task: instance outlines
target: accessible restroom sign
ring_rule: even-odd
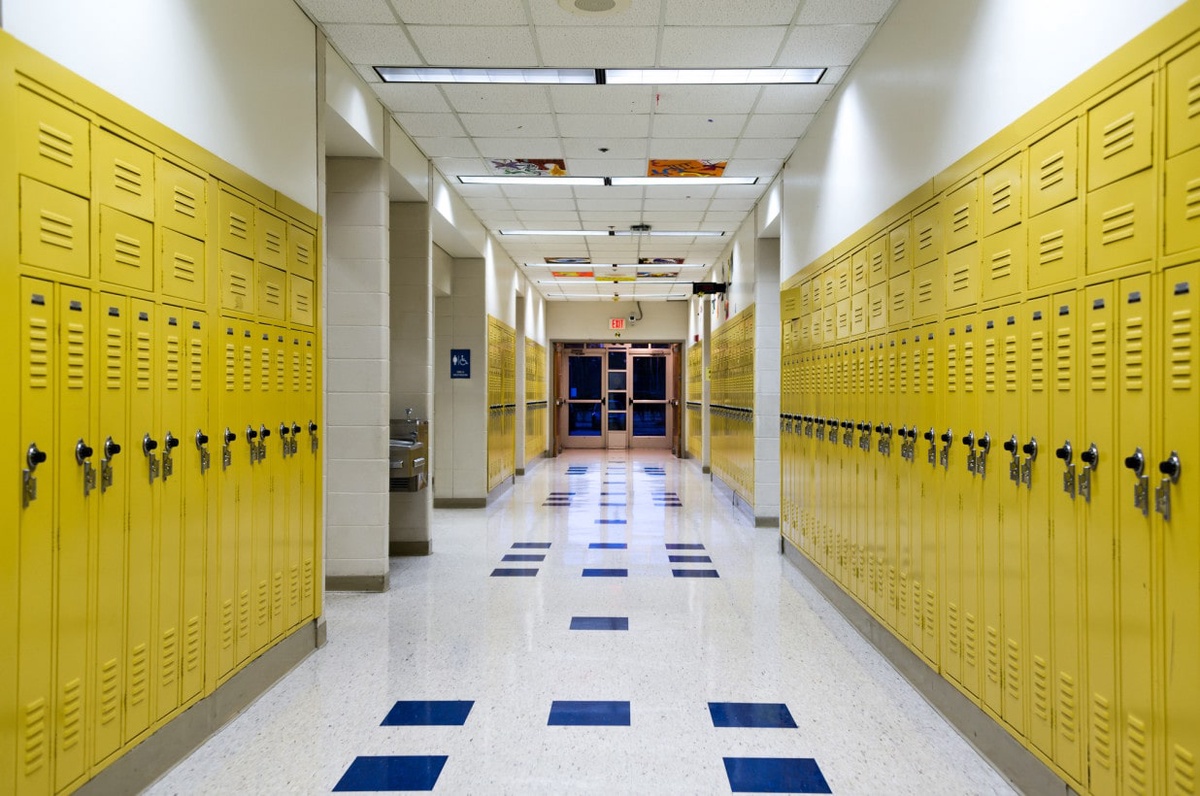
[[[470,379],[470,349],[451,349],[451,379]]]

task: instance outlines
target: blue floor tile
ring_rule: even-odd
[[[503,562],[543,562],[546,557],[544,554],[507,554],[502,559]]]
[[[769,703],[726,703],[710,702],[708,705],[714,727],[743,728],[784,728],[793,729],[797,726],[786,705]]]
[[[596,568],[585,568],[582,572],[582,577],[614,577],[623,578],[628,576],[628,569]]]
[[[723,758],[732,791],[740,793],[797,793],[828,794],[832,793],[817,763],[812,758]]]
[[[627,504],[623,502],[619,503],[609,502],[603,502],[598,504],[601,507],[626,507]]]
[[[444,756],[361,756],[356,758],[334,788],[335,792],[391,791],[432,791],[448,758]]]
[[[720,574],[715,570],[696,570],[674,569],[672,571],[673,576],[677,578],[718,578]]]
[[[629,627],[629,621],[627,617],[572,617],[570,630],[600,630],[627,631]]]
[[[630,703],[617,701],[553,701],[548,723],[549,726],[630,726]]]
[[[415,700],[411,701],[397,701],[380,726],[463,726],[473,706],[474,701],[440,701]]]
[[[669,563],[711,563],[711,557],[704,555],[668,555]]]
[[[491,577],[535,577],[539,570],[535,568],[497,568],[492,571]]]
[[[515,542],[511,547],[514,549],[550,549],[552,542]]]
[[[601,492],[599,493],[601,497],[610,496],[620,496],[624,497],[628,493],[624,492]]]
[[[596,519],[594,524],[626,524],[627,521],[624,519]]]
[[[595,542],[589,544],[589,549],[627,549],[628,545],[625,543],[605,543]]]
[[[703,544],[695,543],[669,543],[664,546],[668,550],[704,550],[705,548]]]
[[[576,492],[570,491],[572,492],[549,492],[550,497],[568,497],[576,495]]]

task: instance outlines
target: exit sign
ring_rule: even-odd
[[[610,330],[620,331],[625,329],[626,322],[626,318],[610,318]]]

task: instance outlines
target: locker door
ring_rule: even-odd
[[[957,460],[951,455],[951,472],[957,474],[961,506],[960,549],[961,587],[960,591],[963,647],[962,685],[976,698],[980,698],[986,655],[987,636],[982,618],[980,561],[983,484],[975,466],[980,450],[978,442],[983,438],[979,408],[981,387],[980,382],[983,332],[978,315],[965,317],[962,335],[961,398],[955,438],[950,442],[958,451]]]
[[[1152,319],[1155,311],[1149,275],[1121,280],[1118,296],[1118,408],[1116,457],[1124,463],[1115,492],[1117,537],[1120,670],[1121,745],[1118,757],[1123,790],[1130,793],[1150,793],[1162,758],[1160,719],[1155,716],[1155,691],[1158,685],[1146,672],[1154,672],[1153,615],[1157,584],[1153,566],[1153,513],[1152,498],[1155,462],[1151,436],[1153,405],[1151,387],[1155,378],[1151,356]],[[1135,501],[1136,489],[1145,486],[1145,501]],[[1139,476],[1137,463],[1144,459],[1144,479]]]
[[[57,493],[54,473],[59,467],[74,466],[74,459],[61,463],[57,460],[64,457],[55,431],[54,398],[59,382],[58,350],[54,344],[57,322],[57,305],[51,283],[25,278],[21,280],[21,352],[19,398],[20,452],[18,464],[27,484],[19,521],[19,601],[17,605],[17,705],[16,728],[17,792],[44,793],[52,791],[50,762],[53,737],[52,622],[54,547],[54,515]]]
[[[271,392],[264,413],[266,427],[274,432],[269,444],[271,472],[270,481],[272,529],[271,546],[271,639],[279,638],[290,625],[287,619],[289,560],[288,542],[290,531],[289,502],[291,494],[290,483],[290,449],[285,431],[290,432],[290,424],[285,425],[287,389],[287,343],[281,329],[270,329],[271,363]]]
[[[209,522],[209,499],[208,485],[212,463],[210,450],[219,445],[209,424],[208,337],[208,318],[203,312],[188,310],[183,314],[184,368],[184,412],[180,446],[175,455],[176,476],[182,485],[183,504],[181,592],[182,626],[181,703],[185,704],[200,694],[204,683],[205,609],[205,568]]]
[[[935,667],[939,660],[939,600],[943,599],[939,592],[939,553],[940,535],[943,523],[939,515],[941,495],[935,470],[937,466],[936,449],[941,431],[937,429],[942,415],[941,392],[938,376],[942,371],[937,349],[939,336],[929,326],[924,332],[922,341],[923,351],[922,395],[920,400],[921,410],[924,420],[934,432],[927,444],[935,453],[933,461],[926,456],[921,497],[923,602],[922,607],[922,651]]]
[[[287,516],[288,520],[286,576],[287,580],[287,600],[286,627],[293,627],[300,621],[303,615],[301,604],[303,559],[302,554],[302,536],[305,483],[302,478],[302,457],[300,442],[302,429],[301,421],[307,419],[304,402],[303,375],[304,349],[300,333],[292,332],[288,335],[287,368],[288,390],[285,407],[280,417],[288,432],[288,485]]]
[[[872,498],[871,492],[872,486],[859,444],[861,427],[866,419],[869,367],[869,352],[865,341],[851,346],[851,378],[850,427],[845,430],[850,446],[844,446],[846,459],[845,477],[843,484],[843,499],[848,522],[849,555],[853,588],[863,603],[874,609],[873,591],[867,557],[867,529],[865,525],[866,509]]]
[[[1054,446],[1050,444],[1049,403],[1051,383],[1049,299],[1038,299],[1026,303],[1024,310],[1027,319],[1022,364],[1027,372],[1025,434],[1020,436],[1021,472],[1020,500],[1028,536],[1027,569],[1029,652],[1031,663],[1031,714],[1030,739],[1047,757],[1053,754],[1054,700],[1051,627],[1051,542],[1048,516],[1050,473],[1052,469]]]
[[[85,721],[91,707],[87,654],[87,634],[89,579],[89,539],[96,501],[91,498],[95,446],[94,431],[91,424],[91,394],[94,375],[92,364],[93,349],[90,295],[83,289],[59,285],[57,311],[59,326],[57,345],[59,391],[56,450],[51,454],[59,458],[55,544],[57,553],[55,631],[57,703],[55,713],[55,788],[63,789],[84,775],[86,770],[85,741]]]
[[[187,455],[181,441],[186,435],[184,423],[184,350],[183,309],[171,306],[162,306],[159,318],[159,358],[156,370],[161,398],[160,420],[157,426],[161,435],[160,492],[160,509],[157,539],[155,598],[157,607],[157,647],[155,663],[156,679],[156,714],[161,720],[179,706],[181,659],[181,593],[183,513],[183,479],[174,464]]]
[[[257,617],[258,613],[257,545],[259,496],[256,489],[259,478],[257,470],[258,428],[253,424],[257,409],[259,373],[261,366],[256,356],[257,350],[254,328],[250,323],[236,323],[235,334],[238,340],[238,396],[235,403],[239,410],[236,430],[239,440],[246,442],[234,459],[236,478],[237,544],[237,568],[238,592],[236,661],[243,664],[258,647]],[[261,608],[266,616],[265,577]]]
[[[897,629],[900,636],[911,647],[914,643],[914,626],[912,604],[912,581],[914,574],[913,508],[916,503],[913,493],[917,471],[908,455],[910,430],[916,425],[914,402],[912,391],[913,378],[911,361],[913,353],[908,329],[901,329],[896,334],[896,362],[895,371],[896,393],[895,412],[890,420],[895,430],[892,457],[898,482],[896,506],[892,520],[895,526],[897,579],[896,608]]]
[[[1017,305],[1003,310],[997,321],[1002,369],[996,439],[994,443],[995,474],[999,492],[997,515],[1001,542],[1002,634],[1004,648],[1003,695],[1003,720],[1019,737],[1027,738],[1029,722],[1029,664],[1026,597],[1028,542],[1021,506],[1020,491],[1026,488],[1020,484],[1021,430],[1025,391],[1029,388],[1027,374],[1023,368],[1025,307]]]
[[[271,333],[263,326],[251,326],[254,346],[253,361],[254,373],[249,417],[258,445],[259,457],[252,470],[252,484],[253,503],[251,525],[253,541],[252,557],[253,609],[251,637],[251,648],[256,652],[264,648],[271,638],[271,564],[273,523],[272,510],[272,475],[279,456],[272,444],[274,434],[271,423],[273,388],[273,368],[274,352]]]
[[[1082,632],[1080,556],[1081,550],[1077,520],[1077,473],[1082,452],[1077,413],[1078,389],[1077,367],[1080,351],[1077,328],[1078,312],[1076,295],[1074,291],[1055,295],[1050,306],[1052,330],[1053,362],[1050,395],[1050,427],[1046,453],[1047,487],[1050,493],[1050,516],[1055,727],[1054,759],[1076,782],[1083,782],[1083,726],[1085,699],[1081,655]]]
[[[300,476],[302,516],[301,527],[301,586],[302,618],[307,619],[320,614],[320,541],[317,534],[319,512],[318,501],[320,493],[320,438],[317,372],[319,354],[315,335],[303,332],[300,336],[303,345],[302,406],[299,421],[306,431],[300,450],[301,472]]]
[[[979,574],[981,595],[979,625],[983,639],[983,658],[980,696],[984,708],[991,715],[1001,717],[1003,708],[1004,660],[1002,588],[1003,511],[1013,497],[1001,446],[1006,434],[1000,423],[1002,403],[1004,399],[1003,342],[1005,313],[999,309],[981,313],[979,325],[981,368],[978,389],[977,426],[973,428],[976,438],[976,459],[975,476],[979,483],[979,515],[980,529]]]
[[[915,648],[929,659],[925,651],[924,615],[926,571],[925,566],[925,535],[929,531],[924,524],[925,515],[926,483],[931,471],[926,458],[928,445],[923,436],[932,426],[933,418],[925,403],[924,387],[925,369],[924,327],[917,327],[911,338],[911,371],[909,411],[910,431],[910,491],[911,509],[910,513],[911,543],[911,592],[912,642]]]
[[[933,442],[938,451],[937,461],[932,471],[931,484],[940,497],[938,514],[940,543],[939,580],[941,602],[938,616],[941,632],[940,661],[943,675],[958,683],[962,683],[963,637],[962,562],[964,526],[960,465],[965,458],[957,449],[957,434],[965,433],[963,414],[963,382],[965,325],[960,318],[947,321],[947,332],[941,336],[939,350],[940,371],[938,380],[942,387],[942,405],[935,428],[936,438]]]
[[[1195,755],[1200,752],[1200,684],[1194,674],[1200,669],[1200,540],[1200,494],[1196,487],[1196,473],[1190,469],[1200,463],[1200,431],[1197,427],[1198,392],[1196,381],[1198,340],[1197,322],[1200,311],[1200,266],[1194,263],[1164,272],[1164,358],[1165,394],[1163,400],[1163,437],[1158,460],[1156,508],[1163,522],[1163,582],[1164,627],[1171,635],[1159,643],[1166,650],[1165,711],[1165,746],[1168,751],[1167,784],[1170,793],[1185,793],[1195,785]]]
[[[879,534],[877,543],[881,554],[885,621],[894,630],[900,626],[898,615],[899,542],[896,515],[900,492],[896,429],[899,400],[898,383],[899,352],[897,335],[893,333],[881,339],[877,360],[878,403],[874,419],[877,433],[873,455],[878,456],[878,485],[873,524]]]
[[[99,422],[95,457],[98,471],[98,520],[95,541],[95,598],[90,622],[94,630],[93,674],[92,687],[96,696],[96,715],[93,725],[93,750],[90,763],[102,762],[119,749],[123,742],[122,727],[125,594],[126,516],[132,446],[126,425],[130,389],[130,353],[128,304],[124,297],[101,293],[96,306],[96,326],[100,334]]]
[[[1087,678],[1089,699],[1088,786],[1098,796],[1119,793],[1118,750],[1117,656],[1115,570],[1115,501],[1124,497],[1125,472],[1119,468],[1120,455],[1115,434],[1116,387],[1114,378],[1117,362],[1116,331],[1116,285],[1111,282],[1087,288],[1081,308],[1081,343],[1085,346],[1084,411],[1080,449],[1080,478],[1077,491],[1082,521],[1081,537],[1085,548],[1085,605]]]
[[[855,417],[854,451],[855,481],[860,491],[858,499],[854,501],[857,547],[862,594],[869,608],[879,617],[882,613],[878,575],[879,557],[876,548],[877,529],[874,524],[874,508],[878,486],[876,467],[870,442],[876,408],[875,361],[875,342],[871,340],[859,344],[858,410]]]
[[[153,533],[157,519],[160,444],[161,438],[157,429],[157,394],[154,374],[157,362],[157,310],[149,301],[130,299],[131,345],[131,386],[129,424],[129,499],[128,550],[126,562],[125,740],[127,744],[144,732],[151,723],[151,666],[154,626],[152,613]]]
[[[239,541],[239,473],[250,465],[244,453],[247,449],[241,405],[242,361],[240,353],[241,341],[237,324],[223,317],[219,322],[218,365],[220,373],[217,422],[214,426],[213,446],[216,457],[214,464],[218,494],[218,508],[215,538],[217,570],[216,576],[217,676],[221,679],[231,672],[240,659],[238,650],[240,608]]]

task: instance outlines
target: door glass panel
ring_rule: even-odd
[[[626,408],[626,394],[623,392],[617,392],[615,393],[610,393],[608,397],[608,409],[611,411],[624,411]]]
[[[626,426],[627,414],[624,412],[610,412],[608,415],[608,430],[611,432],[622,432],[626,431]]]
[[[653,400],[666,400],[666,357],[635,357],[633,365],[633,397],[634,401]]]
[[[614,371],[610,369],[608,376],[608,386],[609,390],[626,390],[627,386],[627,374],[625,370],[618,371]]]
[[[609,370],[617,370],[624,371],[626,368],[626,362],[627,354],[624,350],[608,351],[608,366]]]
[[[633,415],[633,436],[638,437],[660,437],[666,435],[667,408],[665,404],[643,404],[636,406]]]
[[[577,399],[586,400],[597,400],[601,399],[602,373],[602,359],[597,356],[578,356],[569,358],[569,398],[573,400]]]
[[[602,405],[598,403],[573,403],[568,405],[568,433],[572,436],[601,436],[601,413]]]

